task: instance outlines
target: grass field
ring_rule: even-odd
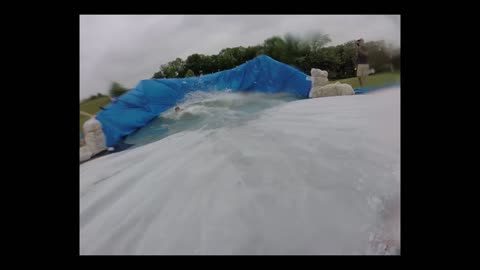
[[[392,72],[394,73],[388,72],[390,73],[384,73],[376,74],[368,76],[368,77],[364,86],[365,87],[379,86],[384,84],[396,82],[400,82],[400,72]],[[349,84],[355,89],[360,87],[359,82],[357,77],[353,77],[355,78],[351,78],[338,80],[340,82]]]
[[[379,86],[385,84],[400,81],[400,72],[395,72],[391,73],[387,73],[375,74],[368,77],[366,82],[365,87]],[[80,103],[80,110],[89,113],[93,115],[100,111],[100,106],[104,107],[105,106],[110,103],[109,97],[101,97],[94,100],[87,101]],[[353,88],[359,88],[358,78],[352,78],[337,80],[342,83],[346,83],[352,85]],[[82,130],[83,123],[88,120],[87,116],[80,115],[80,130]]]

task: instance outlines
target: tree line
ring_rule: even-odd
[[[337,46],[326,46],[331,41],[328,35],[320,33],[312,34],[302,37],[288,33],[282,37],[274,36],[267,39],[260,45],[245,47],[241,46],[232,48],[225,48],[215,55],[193,54],[184,59],[178,58],[160,66],[159,70],[153,74],[152,78],[180,78],[196,76],[212,73],[234,68],[262,54],[268,55],[274,59],[292,66],[309,75],[311,68],[320,68],[329,72],[329,78],[333,80],[355,77],[356,51],[353,40]],[[398,70],[400,69],[400,49],[396,48],[382,40],[377,41],[368,41],[365,45],[369,52],[369,63],[376,73]]]

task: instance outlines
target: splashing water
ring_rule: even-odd
[[[146,126],[125,138],[125,143],[132,144],[136,147],[156,141],[176,133],[187,130],[212,129],[223,127],[232,127],[237,126],[257,117],[260,111],[292,101],[296,100],[299,98],[289,94],[240,93],[227,90],[225,91],[211,92],[197,91],[187,94],[183,102],[177,105],[183,110],[176,112],[173,108],[165,112]]]

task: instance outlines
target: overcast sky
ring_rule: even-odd
[[[217,54],[221,49],[229,47],[258,45],[273,35],[283,35],[288,32],[301,35],[313,31],[319,31],[329,35],[332,41],[329,45],[339,44],[362,37],[367,41],[383,39],[400,47],[400,15],[258,15],[80,15],[80,99],[99,92],[106,94],[112,81],[116,81],[129,88],[135,87],[140,80],[151,78],[161,65],[180,57],[185,60],[192,53],[207,54]]]

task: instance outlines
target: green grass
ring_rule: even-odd
[[[400,82],[400,72],[390,72],[386,73],[383,73],[371,75],[367,77],[364,87],[369,87],[378,86],[389,83]],[[353,77],[355,78],[351,78],[338,80],[340,82],[349,84],[355,89],[360,87],[359,82],[357,77]]]
[[[100,110],[100,106],[104,107],[105,106],[110,103],[110,98],[106,96],[104,96],[93,100],[87,101],[80,103],[80,110],[93,115],[99,112]],[[90,118],[89,117],[82,115],[80,115],[80,130],[82,130],[83,125],[85,121],[86,121]]]

